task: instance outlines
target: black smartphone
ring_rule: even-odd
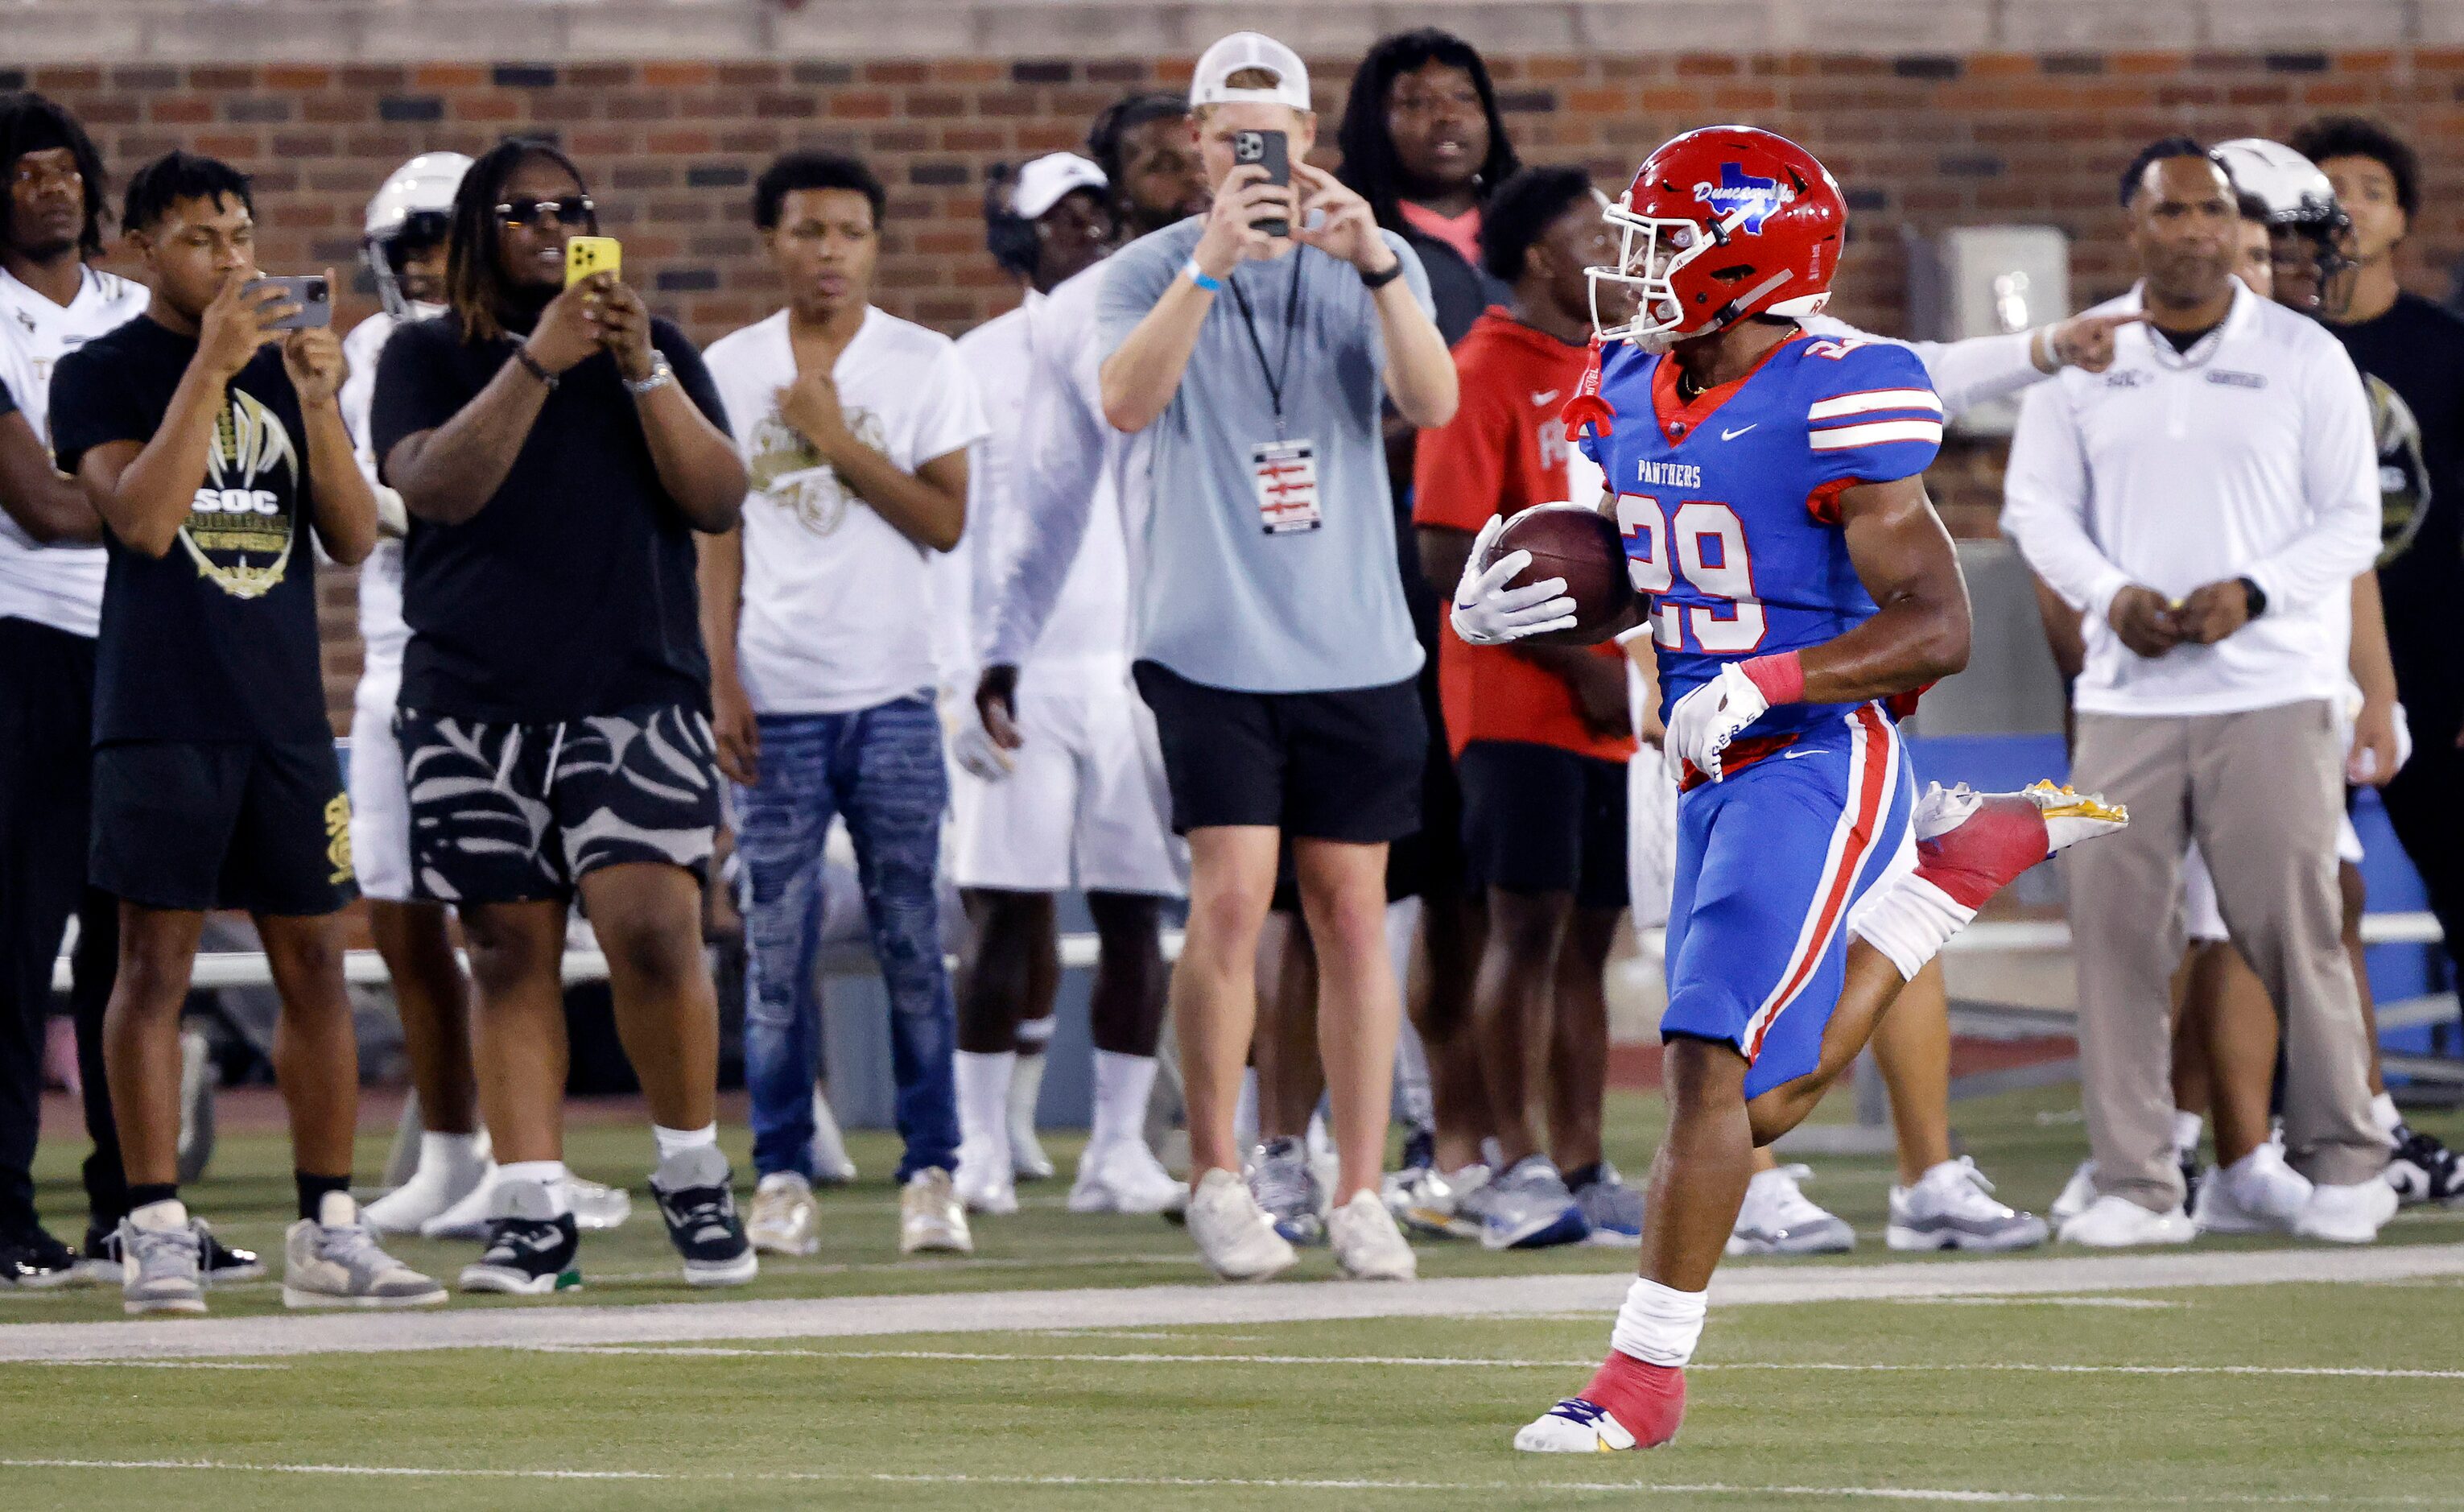
[[[1278,129],[1235,132],[1233,142],[1236,164],[1258,164],[1265,169],[1268,183],[1278,187],[1287,187],[1290,182],[1287,133]],[[1291,232],[1287,217],[1276,216],[1251,222],[1254,228],[1272,237],[1287,237]]]
[[[321,276],[271,276],[249,280],[242,293],[253,293],[264,287],[276,287],[282,290],[286,301],[299,306],[297,313],[272,322],[267,329],[287,330],[326,327],[332,323],[332,306],[327,279]]]

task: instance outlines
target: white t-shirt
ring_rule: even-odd
[[[2081,712],[2146,717],[2232,713],[2343,696],[2350,633],[2350,580],[2371,565],[2380,545],[2378,456],[2363,382],[2342,345],[2323,326],[2236,285],[2227,320],[2183,353],[2146,324],[2121,328],[2111,367],[2099,375],[2069,368],[2024,398],[2006,474],[2003,525],[2036,572],[2080,613],[2087,656],[2073,696]],[[2181,645],[2149,659],[2125,648],[2106,616],[2116,592],[2137,583],[2175,600],[2203,585],[2247,576],[2266,593],[2265,612],[2214,646]],[[2091,313],[2140,310],[2138,289]]]
[[[778,413],[776,394],[796,378],[786,310],[713,344],[704,357],[725,405],[753,481],[742,513],[744,571],[738,642],[739,673],[757,713],[847,713],[931,689],[936,681],[929,551],[885,521],[842,482]],[[971,446],[986,433],[977,390],[950,338],[871,308],[831,371],[850,431],[904,471]]]
[[[66,306],[58,305],[0,269],[0,375],[33,431],[48,443],[49,387],[54,367],[63,354],[142,314],[151,297],[147,287],[106,272],[86,268],[77,297]],[[19,617],[90,638],[98,634],[106,566],[105,551],[99,545],[38,545],[11,520],[0,512],[0,617]]]
[[[1130,628],[1128,562],[1111,469],[1101,466],[1104,442],[1086,443],[1072,428],[1057,426],[1048,413],[1052,404],[1086,404],[1079,380],[1093,377],[1092,350],[1096,281],[1080,275],[1046,297],[1030,293],[1024,304],[959,339],[959,351],[982,390],[990,432],[971,461],[969,551],[973,560],[974,610],[980,639],[987,641],[1002,584],[1025,553],[1037,519],[1028,500],[1037,488],[1064,486],[1084,491],[1087,527],[1022,668],[1040,681],[1118,680],[1128,667]],[[1063,471],[1034,463],[1038,451],[1055,448],[1085,450],[1080,466]],[[1099,391],[1091,412],[1101,415]]]
[[[398,688],[402,657],[409,634],[403,616],[404,541],[382,536],[360,570],[359,626],[364,648],[363,681],[390,678]],[[342,341],[348,373],[338,397],[344,422],[353,437],[361,465],[372,485],[378,485],[377,461],[370,448],[370,411],[378,364],[385,343],[399,323],[391,314],[380,310],[357,324]],[[443,312],[443,306],[414,304],[411,319],[426,319]]]

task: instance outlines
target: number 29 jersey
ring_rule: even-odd
[[[1922,473],[1939,450],[1944,411],[1919,359],[1903,346],[1798,333],[1771,350],[1746,376],[1680,403],[1675,360],[1619,344],[1603,352],[1597,396],[1615,414],[1611,434],[1585,426],[1579,446],[1601,468],[1613,495],[1633,587],[1647,597],[1660,670],[1661,713],[1734,660],[1819,645],[1877,612],[1850,560],[1837,504],[1839,493],[1856,484],[1893,480]],[[1740,742],[1790,739],[1844,713],[1848,706],[1800,703],[1774,708],[1740,734]]]

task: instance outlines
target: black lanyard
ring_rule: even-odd
[[[1303,249],[1295,246],[1291,254],[1293,271],[1287,305],[1284,341],[1278,363],[1270,367],[1255,322],[1252,308],[1238,280],[1226,278],[1237,304],[1254,352],[1269,390],[1279,441],[1285,438],[1285,421],[1282,398],[1293,347],[1296,344],[1299,317]]]

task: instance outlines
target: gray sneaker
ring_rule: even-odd
[[[1265,1212],[1278,1234],[1289,1244],[1308,1247],[1326,1243],[1324,1199],[1309,1161],[1305,1140],[1286,1135],[1261,1144],[1251,1161],[1250,1183],[1257,1205]]]
[[[1546,1155],[1533,1154],[1516,1163],[1486,1188],[1486,1200],[1482,1204],[1480,1239],[1485,1249],[1535,1248],[1581,1242],[1590,1233],[1581,1212],[1558,1171]]]
[[[163,1313],[204,1314],[207,1308],[203,1294],[204,1224],[191,1219],[175,1228],[138,1228],[132,1219],[123,1219],[119,1230],[124,1311],[131,1316]]]
[[[1999,1252],[2043,1245],[2050,1234],[2046,1221],[2032,1214],[2013,1210],[1991,1197],[1992,1186],[1966,1156],[1931,1167],[1913,1187],[1890,1189],[1886,1242],[1891,1249],[1901,1251],[1957,1250],[1970,1252]]]
[[[286,1266],[281,1297],[287,1308],[396,1309],[443,1304],[448,1296],[443,1285],[385,1254],[347,1193],[332,1192],[321,1198],[319,1218],[295,1221],[286,1232]]]
[[[1574,1190],[1573,1198],[1590,1231],[1586,1242],[1597,1246],[1637,1248],[1640,1242],[1644,1206],[1642,1193],[1628,1186],[1614,1167],[1602,1161],[1595,1178]]]
[[[1852,1226],[1804,1196],[1799,1184],[1813,1175],[1805,1165],[1789,1165],[1754,1173],[1725,1250],[1728,1256],[1833,1254],[1852,1250],[1857,1239]]]

